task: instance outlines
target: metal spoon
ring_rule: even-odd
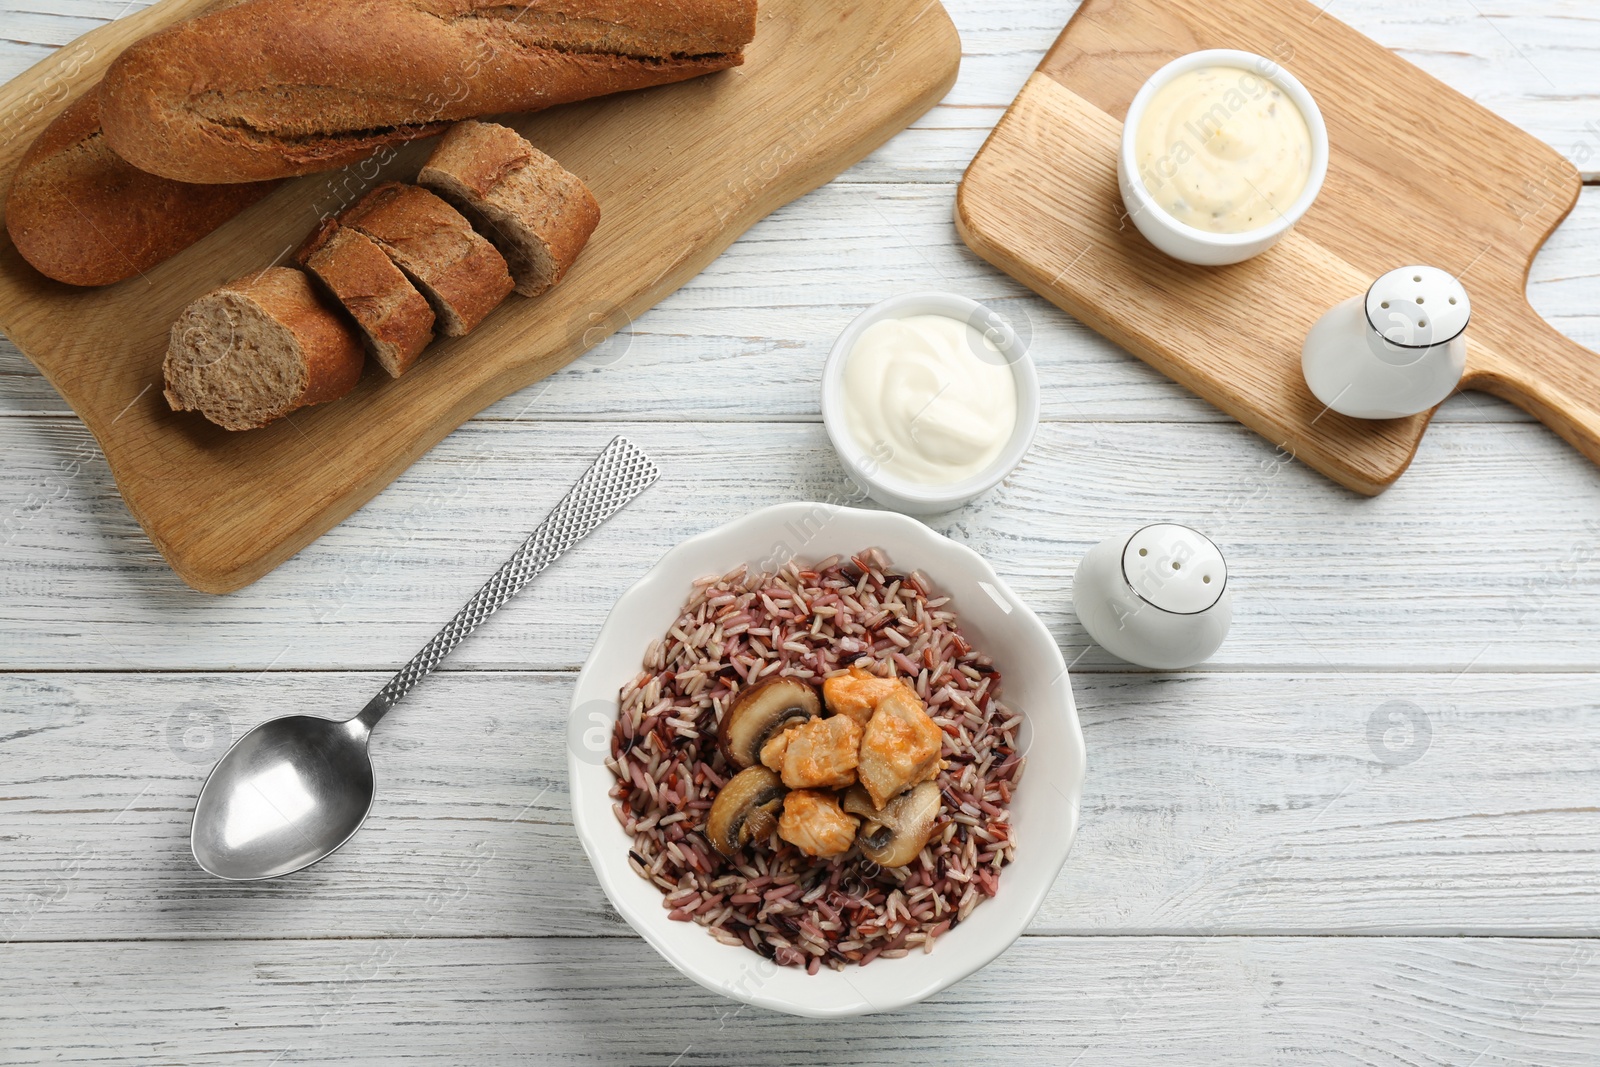
[[[458,613],[355,717],[342,721],[300,715],[268,720],[241,737],[214,767],[199,793],[191,830],[191,849],[199,865],[212,875],[231,880],[260,880],[288,874],[316,863],[341,847],[362,826],[374,799],[375,781],[367,743],[374,725],[474,629],[543,570],[654,482],[660,473],[645,453],[618,436],[523,544]]]

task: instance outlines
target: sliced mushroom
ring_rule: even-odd
[[[788,677],[775,677],[759,683],[739,693],[724,713],[718,731],[719,744],[726,758],[734,767],[745,768],[760,764],[760,751],[767,741],[790,725],[818,717],[821,712],[821,704],[816,692],[811,686]]]
[[[730,858],[748,843],[767,839],[776,827],[778,813],[781,809],[786,791],[778,775],[764,767],[757,766],[746,769],[728,781],[718,793],[709,812],[705,832],[706,837],[719,852]]]
[[[863,816],[865,821],[859,830],[856,839],[862,854],[875,863],[887,868],[902,867],[914,861],[930,838],[941,808],[941,791],[934,781],[925,781],[889,800],[881,811],[876,809],[866,789],[857,785],[844,794],[842,810]]]

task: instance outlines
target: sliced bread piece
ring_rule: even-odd
[[[350,314],[364,334],[369,351],[391,376],[397,378],[410,368],[433,338],[435,316],[427,301],[386,253],[367,236],[328,219],[296,254],[296,262],[316,277]]]
[[[583,181],[508,127],[470,119],[456,124],[446,133],[417,178],[420,184],[437,192],[466,215],[506,258],[518,293],[530,297],[540,295],[560,281],[584,247],[600,221],[600,206]]]
[[[218,288],[192,302],[173,325],[163,369],[168,403],[176,411],[198,410],[209,420],[229,430],[256,429],[298,408],[338,399],[354,388],[363,368],[364,352],[356,331],[316,292],[306,274],[292,268],[272,267]]]
[[[424,189],[399,183],[381,184],[339,217],[339,224],[353,228],[376,242],[424,295],[435,310],[441,331],[449,336],[462,336],[477,326],[514,288],[504,259],[490,243],[475,232],[468,221],[446,202]]]

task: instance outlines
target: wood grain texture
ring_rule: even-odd
[[[586,180],[603,206],[603,222],[565,284],[536,301],[512,300],[468,337],[443,341],[400,383],[371,373],[351,396],[247,434],[232,434],[166,408],[157,379],[169,328],[179,308],[219,283],[279,260],[308,233],[318,216],[342,206],[375,180],[412,178],[430,145],[418,143],[355,166],[291,183],[182,253],[137,278],[99,291],[74,290],[42,279],[0,241],[0,325],[74,407],[98,439],[131,511],[185,582],[209,592],[232,591],[260,577],[348,515],[474,412],[560,367],[693,276],[757,219],[835,176],[934,104],[954,82],[960,43],[942,6],[922,0],[888,0],[872,5],[768,0],[744,67],[715,76],[512,119],[513,126]],[[7,172],[34,130],[53,116],[52,95],[86,85],[131,34],[176,21],[194,5],[171,0],[92,34],[0,91],[0,113],[19,116],[0,152],[0,172]]]
[[[1042,72],[1031,79],[971,166],[957,196],[957,230],[973,250],[1123,347],[1259,433],[1274,445],[1356,491],[1373,495],[1388,487],[1410,463],[1427,422],[1425,415],[1371,423],[1330,412],[1307,388],[1300,366],[1300,342],[1324,309],[1322,297],[1360,294],[1366,283],[1358,270],[1295,230],[1265,254],[1226,269],[1198,268],[1172,260],[1151,246],[1123,219],[1114,161],[1122,125]],[[1288,278],[1302,298],[1286,297]]]
[[[833,1065],[851,1067],[889,1063],[1034,1064],[1370,1064],[1451,1067],[1522,1064],[1571,1067],[1593,1063],[1593,1020],[1600,1011],[1600,945],[1593,941],[1215,938],[1026,939],[986,969],[924,1004],[891,1015],[819,1025],[729,1003],[683,982],[640,941],[608,939],[442,940],[18,946],[11,955],[38,978],[23,984],[0,978],[10,1020],[34,1039],[26,1055],[107,1063],[462,1063],[634,1064]],[[165,971],[160,1000],[147,996],[147,975]]]
[[[580,664],[613,601],[675,543],[764,506],[794,499],[849,499],[850,487],[820,425],[774,423],[473,422],[461,429],[364,509],[261,584],[219,601],[187,590],[171,576],[122,507],[82,427],[66,419],[0,419],[0,441],[15,477],[0,483],[0,517],[11,515],[11,539],[0,559],[0,667],[12,669],[393,669],[434,633],[540,519],[612,436],[624,432],[660,462],[663,480],[552,569],[451,658],[451,668],[573,668]],[[993,493],[931,525],[983,554],[1051,628],[1074,670],[1122,669],[1082,631],[1070,609],[1071,576],[1084,551],[1103,538],[1163,516],[1190,522],[1214,535],[1228,554],[1239,600],[1233,631],[1206,671],[1412,669],[1435,670],[1600,670],[1600,529],[1600,474],[1541,427],[1515,424],[1437,426],[1423,446],[1430,473],[1372,501],[1345,493],[1234,424],[1056,423],[1045,425],[1024,464]],[[691,378],[708,394],[719,388],[714,366]],[[601,375],[591,389],[627,388]]]
[[[0,665],[0,686],[0,920],[24,939],[3,949],[0,1062],[708,1064],[1176,1064],[1591,1065],[1600,1036],[1595,933],[1595,717],[1600,704],[1597,472],[1515,407],[1469,392],[1440,411],[1412,475],[1375,500],[1349,496],[969,253],[950,224],[955,181],[1077,6],[1028,0],[949,0],[966,55],[947,101],[833,183],[761,221],[683,289],[560,372],[484,410],[349,520],[261,582],[224,599],[183,588],[127,513],[89,434],[15,348],[0,340]],[[839,488],[837,465],[817,424],[815,379],[836,331],[870,301],[921,287],[961,290],[1029,317],[1050,422],[1037,459],[1003,490],[932,525],[977,547],[1047,618],[1070,661],[1091,755],[1086,816],[1073,856],[1031,935],[982,972],[922,1008],[820,1028],[718,1000],[682,980],[608,914],[566,820],[558,779],[569,676],[619,591],[677,539],[762,505]],[[332,865],[233,897],[186,866],[181,833],[220,710],[234,732],[277,710],[331,711],[361,700],[452,612],[619,428],[673,457],[672,478],[528,590],[411,698],[374,740],[386,810]],[[1333,13],[1567,153],[1595,112],[1594,14],[1583,0],[1337,0]],[[1253,586],[1221,659],[1170,679],[1129,671],[1087,645],[1068,608],[1072,565],[1112,529],[1170,513],[1217,528]],[[1576,341],[1600,343],[1599,190],[1591,189],[1534,264],[1533,303]],[[105,0],[0,0],[1,37],[61,44],[131,5]],[[1368,733],[1373,714],[1393,699],[1418,705],[1431,733],[1414,763],[1415,729]],[[45,48],[0,41],[0,71],[18,72]],[[1512,941],[1419,934],[1560,934]]]
[[[1600,178],[1600,133],[1595,129],[1600,98],[1600,66],[1594,65],[1588,39],[1600,17],[1582,0],[1474,0],[1469,8],[1457,0],[1433,0],[1398,6],[1387,0],[1337,0],[1331,14],[1565,154],[1590,182]],[[1076,0],[1042,3],[1037,0],[953,0],[947,6],[961,34],[964,55],[961,82],[944,102],[856,171],[864,179],[894,183],[912,172],[942,183],[955,182],[1077,6]],[[0,41],[0,81],[12,79],[57,48],[105,21],[148,6],[144,0],[9,0],[4,9],[6,40]]]
[[[1042,417],[1051,421],[1231,422],[1224,413],[1177,385],[971,253],[953,233],[950,186],[935,184],[886,184],[838,180],[764,219],[686,286],[566,368],[484,410],[482,419],[582,419],[727,420],[755,412],[786,421],[817,421],[820,370],[836,333],[871,302],[919,287],[967,292],[999,308],[1028,335],[1042,385]],[[1578,206],[1535,260],[1529,297],[1541,313],[1582,344],[1600,344],[1600,321],[1590,277],[1593,244],[1600,241],[1600,188],[1586,188]],[[71,409],[15,347],[0,339],[0,414],[65,414]],[[1526,421],[1531,417],[1505,403],[1476,393],[1447,402],[1434,421]],[[628,389],[595,384],[615,381],[625,373]]]
[[[1032,934],[1343,934],[1600,936],[1600,917],[1588,906],[1600,871],[1600,702],[1591,675],[1348,674],[1331,683],[1315,672],[1159,675],[1080,673],[1073,685],[1093,762],[1084,788],[1082,829],[1067,867],[1031,927]],[[481,858],[471,891],[429,922],[427,936],[614,936],[629,933],[602,894],[571,828],[565,741],[572,675],[508,671],[448,673],[429,679],[373,737],[380,798],[363,833],[332,858],[297,876],[255,886],[223,883],[199,872],[186,853],[192,801],[215,756],[259,719],[278,712],[336,713],[359,705],[387,679],[377,672],[143,675],[128,673],[0,676],[0,759],[12,772],[0,804],[8,860],[0,868],[0,942],[327,936],[406,937],[410,918],[473,857]]]
[[[1548,327],[1526,302],[1526,275],[1537,248],[1578,199],[1579,175],[1553,151],[1305,2],[1262,4],[1246,17],[1198,1],[1158,4],[1151,0],[1090,0],[1078,12],[973,163],[958,195],[958,229],[975,250],[1156,367],[1342,484],[1371,495],[1387,487],[1409,466],[1428,416],[1374,423],[1330,413],[1306,388],[1300,371],[1299,344],[1316,318],[1337,300],[1362,292],[1373,277],[1408,261],[1441,265],[1465,278],[1474,296],[1473,346],[1463,387],[1489,390],[1526,408],[1600,463],[1600,359]],[[1122,219],[1114,162],[1122,113],[1144,79],[1179,54],[1210,47],[1238,47],[1275,57],[1304,81],[1327,118],[1332,151],[1328,180],[1316,205],[1281,245],[1246,263],[1222,269],[1192,267],[1162,256]],[[1382,110],[1370,104],[1374,84],[1388,86]]]

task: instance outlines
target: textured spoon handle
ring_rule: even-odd
[[[359,717],[369,728],[497,609],[517,594],[528,582],[651,485],[660,473],[648,456],[624,437],[615,438],[535,531],[433,639],[385,685]]]

